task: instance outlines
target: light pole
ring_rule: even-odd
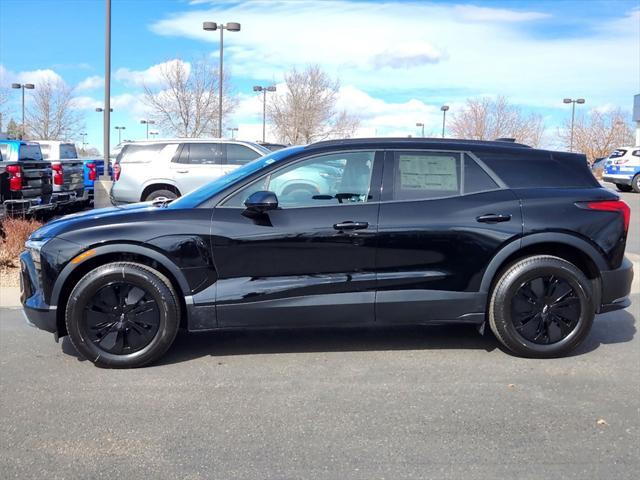
[[[446,137],[445,136],[445,127],[446,117],[446,113],[449,109],[449,107],[448,105],[444,105],[440,108],[443,113],[442,130],[442,138]]]
[[[234,132],[237,132],[239,130],[238,127],[233,127],[231,128],[227,128],[227,130],[231,132],[231,139],[234,139]]]
[[[222,114],[223,108],[222,104],[223,94],[223,33],[224,29],[234,32],[240,31],[241,27],[240,23],[234,22],[228,22],[226,25],[221,23],[219,24],[215,22],[203,22],[203,30],[208,31],[213,31],[220,30],[219,55],[219,94],[218,117],[218,137],[222,137]]]
[[[83,155],[85,152],[85,147],[87,144],[86,139],[87,133],[80,133],[80,135],[82,139],[81,146],[82,144],[82,149]]]
[[[149,139],[149,125],[154,125],[156,121],[152,120],[141,120],[140,123],[146,125],[146,139]]]
[[[573,150],[574,127],[575,113],[575,107],[576,103],[579,104],[584,104],[586,99],[581,98],[577,99],[565,98],[562,102],[566,104],[572,103],[572,116],[571,123],[570,146],[570,152],[574,151]]]
[[[253,89],[254,92],[263,92],[263,131],[262,142],[265,143],[266,123],[266,95],[267,91],[272,92],[276,92],[276,86],[272,85],[273,86],[254,86]]]
[[[417,128],[418,127],[421,127],[421,135],[423,139],[424,137],[424,123],[420,122],[416,123]]]
[[[34,84],[28,83],[24,84],[16,83],[12,83],[11,87],[14,89],[22,89],[22,121],[21,136],[21,140],[24,139],[25,133],[25,94],[24,89],[33,89],[35,88]]]
[[[122,143],[121,142],[121,134],[122,130],[124,130],[127,128],[124,126],[115,126],[114,129],[118,130],[118,144]]]

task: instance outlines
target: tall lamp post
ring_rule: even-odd
[[[581,98],[577,99],[565,98],[562,102],[566,104],[572,103],[572,116],[571,123],[570,146],[570,152],[574,151],[573,150],[574,127],[575,113],[575,107],[576,103],[579,104],[584,104],[586,99]]]
[[[118,130],[118,144],[122,143],[121,142],[121,136],[122,130],[124,130],[127,128],[124,126],[115,126],[114,129]]]
[[[424,133],[424,123],[420,122],[416,123],[417,128],[418,127],[421,127],[421,134],[424,139],[425,134]]]
[[[254,92],[263,92],[263,130],[262,141],[264,144],[266,135],[265,136],[266,130],[266,95],[267,91],[272,92],[276,92],[276,86],[272,85],[273,86],[254,86],[253,89]]]
[[[226,129],[231,132],[231,139],[234,139],[234,132],[237,132],[239,130],[238,127],[231,127]]]
[[[80,135],[82,139],[81,143],[82,147],[82,151],[84,155],[85,152],[85,148],[87,144],[86,139],[87,133],[83,132],[84,133],[80,133]]]
[[[145,124],[146,126],[146,139],[149,139],[149,125],[154,125],[156,121],[152,120],[145,120],[147,119],[139,121],[141,124]]]
[[[448,105],[444,105],[440,108],[443,113],[442,130],[442,138],[446,137],[445,136],[445,129],[446,117],[446,113],[449,109],[449,107]]]
[[[21,139],[24,139],[25,135],[25,89],[34,89],[36,85],[29,83],[24,84],[16,83],[12,83],[11,87],[14,89],[22,89],[22,122],[21,135]]]
[[[240,23],[234,22],[228,22],[226,25],[221,23],[219,24],[215,22],[203,22],[203,30],[208,31],[213,31],[220,30],[219,55],[219,94],[218,117],[218,137],[222,137],[222,114],[223,108],[222,104],[223,94],[223,33],[224,29],[234,32],[240,31],[241,27]]]

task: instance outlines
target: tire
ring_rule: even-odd
[[[640,174],[636,174],[631,183],[632,183],[632,188],[634,192],[639,193],[640,193]]]
[[[575,265],[563,259],[552,256],[540,255],[521,259],[502,272],[495,285],[491,295],[489,309],[489,323],[494,334],[501,344],[517,355],[534,358],[551,358],[565,355],[577,347],[587,336],[592,326],[595,314],[595,307],[592,301],[592,290],[591,283]]]
[[[158,189],[160,190],[155,190],[150,193],[145,197],[144,201],[153,201],[159,198],[163,197],[169,199],[175,199],[179,197],[174,191],[163,189]]]
[[[86,274],[75,286],[70,294],[65,313],[66,328],[72,343],[79,353],[97,366],[111,368],[129,368],[143,366],[155,361],[163,355],[174,342],[180,323],[180,310],[176,294],[169,279],[157,271],[145,265],[128,262],[115,262],[98,267]]]
[[[631,185],[620,184],[616,184],[617,189],[622,192],[631,192],[633,188]]]

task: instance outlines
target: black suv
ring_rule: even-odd
[[[461,322],[475,325],[482,331],[486,322],[501,343],[516,354],[534,357],[551,357],[566,354],[588,336],[595,314],[626,307],[633,275],[631,263],[623,257],[631,210],[615,193],[601,187],[590,172],[583,155],[537,150],[516,143],[423,139],[360,139],[323,142],[275,151],[177,200],[138,204],[69,216],[45,225],[31,236],[22,255],[22,300],[29,322],[58,336],[68,335],[79,352],[97,365],[112,367],[140,366],[156,360],[170,347],[180,326],[191,332],[253,327],[392,325]]]

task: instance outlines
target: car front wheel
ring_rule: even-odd
[[[80,354],[98,366],[114,368],[126,368],[143,366],[160,358],[173,343],[180,323],[180,313],[176,294],[169,279],[157,271],[145,265],[128,262],[115,262],[98,267],[86,274],[76,285],[72,291],[65,312],[66,326],[71,341]]]
[[[507,348],[518,355],[536,358],[548,358],[562,356],[576,348],[587,336],[591,328],[595,314],[595,308],[592,301],[591,283],[575,265],[558,257],[540,255],[524,258],[511,265],[499,278],[492,292],[489,309],[489,321],[492,331],[500,342]]]

